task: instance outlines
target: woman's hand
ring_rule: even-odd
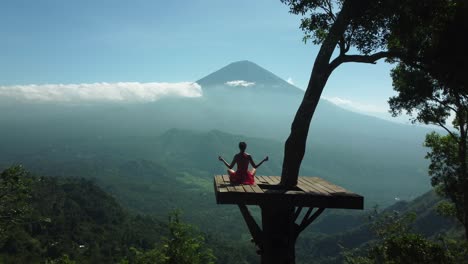
[[[269,157],[267,155],[264,159],[264,161],[268,161],[269,159]]]
[[[223,158],[220,156],[218,156],[218,160],[221,161],[223,161]]]

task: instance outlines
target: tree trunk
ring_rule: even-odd
[[[296,235],[294,223],[294,206],[269,205],[261,207],[262,213],[263,243],[262,243],[261,264],[295,264],[295,245],[297,236]]]
[[[300,166],[305,153],[306,143],[311,120],[318,104],[323,90],[332,71],[330,68],[330,60],[339,40],[343,35],[350,21],[353,11],[352,5],[354,1],[348,0],[343,3],[342,9],[339,13],[335,22],[331,27],[329,32],[322,44],[314,64],[306,92],[293,121],[290,134],[285,143],[284,156],[281,178],[281,184],[287,187],[294,187],[297,183]]]
[[[465,237],[468,241],[468,182],[467,159],[467,133],[465,123],[460,123],[460,142],[459,155],[461,164],[460,168],[461,172],[462,183],[461,185],[462,189],[463,201],[463,208],[464,216],[463,223],[465,230]],[[462,120],[465,122],[467,120]]]
[[[468,126],[467,113],[465,109],[464,103],[459,94],[455,94],[456,101],[455,103],[457,108],[460,112],[457,113],[456,118],[459,125],[460,137],[458,144],[458,160],[460,165],[458,179],[459,185],[458,187],[462,189],[461,190],[462,200],[458,202],[463,204],[457,205],[455,202],[455,206],[461,209],[462,213],[459,217],[464,227],[465,231],[465,237],[468,241],[468,177],[467,154],[467,144]]]
[[[466,178],[464,181],[464,187],[463,185],[464,191],[464,221],[465,235],[465,239],[468,240],[468,190],[468,181]]]

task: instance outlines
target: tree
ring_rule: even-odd
[[[411,121],[442,127],[447,133],[446,137],[434,132],[426,136],[425,145],[432,150],[425,156],[430,160],[429,173],[432,178],[431,183],[441,194],[449,198],[453,202],[455,209],[455,214],[465,228],[466,237],[468,240],[468,159],[467,151],[468,121],[468,88],[466,74],[468,70],[467,57],[464,50],[468,44],[466,40],[462,39],[459,33],[468,31],[468,5],[462,1],[439,1],[431,9],[427,8],[425,23],[420,25],[412,36],[404,32],[399,32],[396,36],[402,46],[406,47],[405,54],[396,68],[392,70],[393,86],[398,95],[390,98],[389,103],[393,117],[399,115],[404,111],[412,116]],[[451,115],[454,117],[451,128],[446,124]]]
[[[421,46],[431,46],[432,37],[425,39],[427,33],[438,32],[438,26],[445,24],[446,14],[450,19],[452,0],[444,0],[423,1],[415,0],[280,0],[289,6],[291,13],[303,15],[301,27],[305,33],[304,41],[312,40],[313,44],[319,44],[320,48],[315,60],[309,82],[302,101],[291,125],[291,132],[285,143],[284,155],[280,185],[287,188],[297,185],[300,166],[305,153],[307,137],[311,121],[323,90],[333,71],[342,64],[352,62],[373,64],[384,58],[391,62],[404,62],[410,65],[419,58],[427,58],[426,54],[417,53]],[[275,213],[276,219],[293,219],[294,209],[291,205],[276,209]],[[294,253],[278,254],[282,258],[276,263],[294,263]],[[293,247],[294,240],[290,239],[282,245],[285,250]],[[428,30],[424,27],[431,24]],[[273,256],[274,252],[267,253]],[[452,36],[449,31],[447,36]]]
[[[285,144],[284,157],[281,178],[281,184],[287,187],[296,186],[299,170],[305,152],[306,142],[311,121],[323,90],[328,79],[336,68],[345,63],[353,62],[374,64],[379,60],[385,58],[397,58],[400,54],[400,47],[396,45],[392,32],[401,27],[405,17],[411,14],[411,10],[405,9],[404,1],[340,0],[336,1],[328,0],[280,0],[290,7],[290,12],[294,14],[309,15],[302,19],[301,28],[305,32],[304,41],[311,40],[315,44],[321,45],[315,60],[309,82],[302,101],[292,123],[290,134]],[[335,58],[331,57],[338,48],[338,54]],[[407,28],[411,25],[403,25]]]
[[[371,218],[372,222],[371,228],[378,239],[370,242],[366,247],[351,251],[344,251],[344,263],[351,264],[368,264],[381,263],[385,264],[404,263],[412,264],[415,263],[432,263],[436,264],[441,263],[466,263],[467,249],[463,242],[444,239],[438,242],[430,240],[420,234],[416,233],[411,230],[411,224],[415,218],[415,214],[400,215],[398,212],[379,214],[375,212]]]
[[[214,263],[215,258],[210,249],[206,247],[204,237],[191,226],[191,225],[180,222],[180,214],[177,212],[170,214],[168,227],[169,231],[168,237],[164,238],[163,248],[163,252],[167,259],[165,263],[170,264],[210,264]]]
[[[29,174],[20,166],[14,166],[4,170],[4,171],[0,173],[0,241],[3,242],[4,236],[10,228],[23,223],[27,216],[30,210],[28,200],[30,196],[30,183],[29,178],[25,177]]]
[[[121,263],[150,264],[150,263],[163,264],[213,264],[216,258],[214,256],[211,250],[206,246],[204,237],[190,225],[180,221],[180,213],[176,211],[170,214],[167,226],[168,235],[163,237],[163,241],[154,248],[148,251],[142,252],[135,248],[131,248],[133,255],[130,260],[126,259],[122,260]]]

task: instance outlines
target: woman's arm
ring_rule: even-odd
[[[255,164],[255,163],[251,157],[252,156],[248,156],[250,157],[250,163],[255,169],[259,167],[261,165],[266,161],[269,161],[267,160],[269,159],[267,155],[259,164]]]
[[[223,162],[225,166],[229,168],[230,169],[232,169],[233,168],[235,164],[236,156],[234,157],[232,162],[230,163],[232,164],[228,164],[220,155],[218,158],[218,160],[219,160]]]

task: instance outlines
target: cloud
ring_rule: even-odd
[[[334,104],[350,110],[359,111],[357,112],[376,113],[387,113],[387,111],[386,106],[381,106],[370,104],[363,103],[337,97],[330,97],[332,98],[325,97],[321,97],[324,99]]]
[[[287,80],[288,83],[292,85],[294,85],[294,83],[291,77],[290,76]]]
[[[225,83],[226,85],[233,86],[238,86],[247,87],[255,85],[255,82],[250,82],[242,80],[235,80],[233,81],[229,81]]]
[[[22,85],[0,86],[0,97],[12,98],[24,101],[49,102],[70,102],[74,103],[85,102],[152,102],[164,97],[172,96],[181,97],[198,97],[202,96],[202,90],[199,84],[191,82],[167,83],[160,83],[152,82],[148,83],[132,82],[104,83],[59,84],[48,84],[38,85],[34,84],[26,85]]]

